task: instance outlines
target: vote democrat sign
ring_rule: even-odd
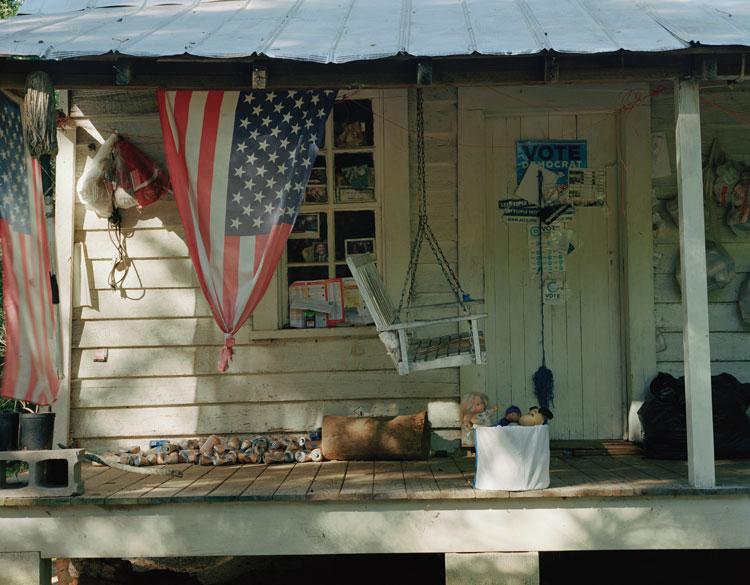
[[[587,168],[587,142],[583,140],[520,140],[516,143],[517,161],[517,182],[520,183],[530,163],[535,162],[558,175],[557,184],[568,184],[568,168]]]

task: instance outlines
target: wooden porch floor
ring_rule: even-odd
[[[51,505],[133,505],[198,502],[350,500],[476,499],[485,498],[618,497],[712,494],[750,494],[750,460],[716,461],[717,487],[714,491],[689,487],[687,462],[645,459],[639,455],[614,455],[552,456],[550,468],[551,484],[548,489],[516,492],[475,490],[472,485],[475,468],[474,456],[439,458],[416,462],[379,462],[365,461],[259,465],[239,465],[222,467],[183,465],[170,467],[184,470],[181,478],[157,475],[146,475],[84,464],[85,495],[62,498],[13,498],[12,492],[0,493],[0,505],[10,506]]]

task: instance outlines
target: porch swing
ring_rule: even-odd
[[[371,314],[381,339],[399,374],[404,375],[414,371],[487,363],[483,335],[478,328],[478,320],[488,317],[486,313],[472,315],[468,305],[469,295],[465,293],[430,228],[427,215],[427,205],[425,181],[423,89],[417,88],[417,111],[418,229],[411,247],[410,260],[398,307],[394,307],[378,271],[373,257],[369,254],[347,256],[347,262],[365,303]],[[418,306],[412,306],[417,268],[423,243],[426,238],[448,283],[456,298],[456,302]],[[468,323],[468,331],[437,337],[420,337],[415,333],[426,326]],[[453,313],[460,308],[462,315],[435,319],[401,321],[401,313],[413,314],[421,310],[442,310]]]

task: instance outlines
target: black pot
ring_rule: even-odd
[[[32,451],[41,450],[47,450],[52,448],[55,413],[20,413],[19,438],[19,449]]]
[[[0,451],[12,451],[17,450],[18,446],[19,424],[19,413],[15,412],[0,412]]]

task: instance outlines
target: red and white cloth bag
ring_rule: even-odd
[[[536,426],[508,426],[478,427],[475,432],[476,468],[474,485],[475,489],[490,490],[520,491],[547,488],[550,483],[549,468],[550,464],[549,425]]]

